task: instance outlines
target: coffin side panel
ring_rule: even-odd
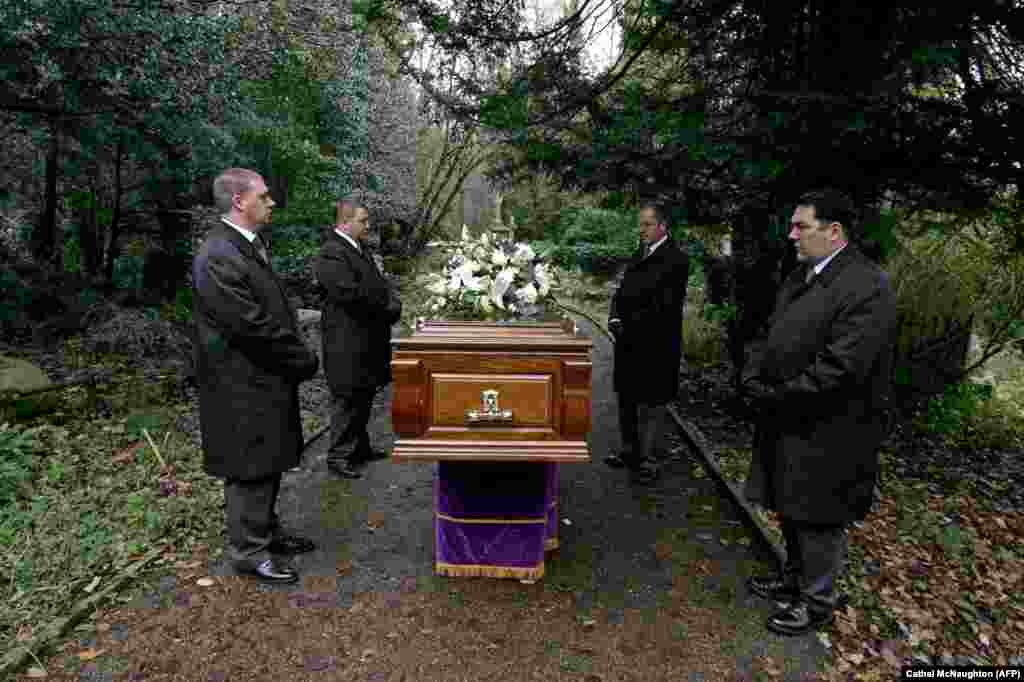
[[[565,361],[563,365],[563,380],[562,403],[564,407],[561,429],[562,437],[568,440],[580,439],[585,440],[591,428],[591,378],[592,366],[590,362],[574,361]]]
[[[423,362],[413,359],[394,359],[391,364],[393,377],[392,408],[393,429],[398,437],[413,438],[421,436],[425,429],[425,401],[426,383]]]

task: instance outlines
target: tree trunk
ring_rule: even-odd
[[[107,231],[104,247],[103,280],[106,286],[112,286],[114,263],[118,255],[118,242],[120,229],[122,194],[122,174],[123,138],[118,136],[115,152],[114,192],[111,222]]]
[[[51,128],[50,143],[47,155],[45,177],[45,201],[43,214],[32,236],[32,252],[38,263],[55,263],[57,254],[57,183],[60,148],[60,122],[57,116],[51,118]]]
[[[78,235],[81,257],[81,269],[83,274],[90,277],[98,273],[100,265],[100,255],[97,214],[97,206],[98,202],[97,193],[93,190],[90,196],[90,203],[79,210],[77,222],[79,229]]]

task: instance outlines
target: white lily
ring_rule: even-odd
[[[517,290],[516,295],[517,300],[530,304],[536,303],[538,296],[538,291],[531,282],[525,286]]]
[[[427,287],[427,291],[438,296],[443,296],[448,289],[448,283],[444,277],[440,276],[435,276]]]
[[[508,290],[515,276],[515,272],[509,268],[505,268],[496,275],[491,289],[490,296],[496,306],[501,309],[504,309],[503,297]]]
[[[461,242],[467,242],[471,240],[471,238],[468,227],[465,223],[462,227],[461,236]]]
[[[467,289],[477,291],[480,285],[477,277],[473,274],[480,266],[475,261],[467,260],[451,272],[451,277],[448,284],[448,290],[453,293],[463,287]]]
[[[491,256],[491,263],[497,266],[502,267],[508,264],[508,258],[504,252],[500,249],[495,249]]]
[[[530,262],[535,259],[536,255],[532,248],[528,244],[522,243],[518,243],[516,246],[516,250],[513,256],[513,261],[520,264],[524,264]]]
[[[552,273],[550,272],[545,264],[541,263],[534,267],[534,278],[537,283],[540,296],[546,296],[549,292],[553,280]]]

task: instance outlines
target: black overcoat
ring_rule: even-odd
[[[890,388],[896,315],[894,297],[886,275],[851,244],[841,251],[810,284],[805,283],[807,266],[798,266],[781,287],[767,338],[752,356],[752,374],[775,387],[772,405],[760,415],[756,429],[753,458],[745,490],[747,498],[794,520],[837,525],[863,519],[871,508],[878,471],[878,449],[885,434],[885,404]]]
[[[349,395],[361,391],[378,389],[391,381],[391,327],[401,316],[401,305],[392,287],[365,251],[361,252],[333,229],[324,232],[321,252],[315,263],[315,273],[325,299],[321,323],[324,365],[328,383],[334,395]]]
[[[615,343],[613,380],[615,392],[636,402],[652,404],[663,404],[675,399],[678,393],[679,371],[681,355],[682,320],[689,266],[688,258],[669,237],[646,260],[639,249],[627,266],[621,283],[612,299],[609,319],[620,318],[623,327]]]
[[[210,232],[193,261],[193,312],[197,331],[196,360],[204,466],[210,475],[255,480],[296,467],[302,447],[302,432],[297,389],[299,383],[315,376],[319,365],[316,353],[305,344],[299,331],[296,318],[280,281],[252,244],[236,230],[222,222]]]

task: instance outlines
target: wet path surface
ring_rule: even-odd
[[[742,580],[761,567],[737,512],[709,478],[693,474],[696,460],[676,436],[666,444],[660,481],[646,486],[631,484],[627,472],[606,467],[602,460],[619,446],[615,395],[612,389],[612,348],[610,342],[583,320],[580,329],[593,339],[591,463],[560,466],[560,550],[548,554],[542,588],[571,593],[581,614],[601,607],[611,623],[620,622],[626,609],[658,609],[673,592],[678,599],[679,576],[695,563],[704,567],[693,581],[690,598],[712,599],[745,624],[746,639],[736,647],[738,670],[748,670],[752,661],[770,650],[797,663],[797,680],[818,669],[825,651],[813,636],[784,640],[768,633],[762,625],[774,606],[748,594]],[[372,462],[358,481],[343,480],[329,473],[325,461],[328,438],[324,435],[306,451],[300,470],[285,475],[278,509],[288,529],[316,541],[317,550],[294,559],[303,577],[335,581],[340,605],[350,604],[354,596],[366,592],[396,593],[419,589],[455,588],[459,581],[482,579],[439,578],[433,575],[433,495],[434,463]],[[390,417],[390,391],[383,391],[375,401],[370,429],[372,445],[389,451],[394,441]],[[227,573],[223,565],[214,572]]]

